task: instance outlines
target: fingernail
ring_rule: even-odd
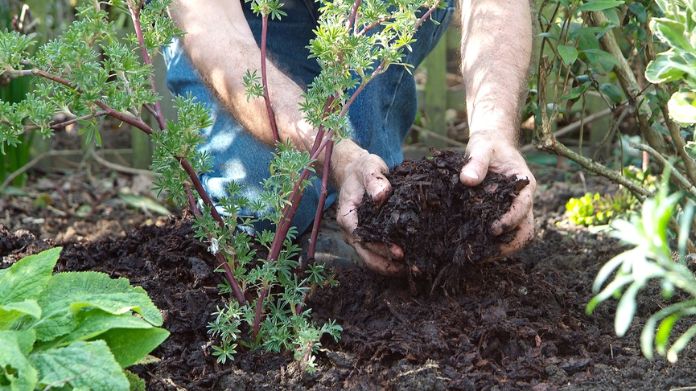
[[[471,180],[476,181],[479,179],[477,174],[473,173],[475,172],[469,171],[468,170],[462,172],[462,176]]]

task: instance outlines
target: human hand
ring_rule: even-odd
[[[390,245],[378,243],[363,243],[353,235],[358,223],[357,210],[366,192],[377,204],[385,202],[391,191],[391,185],[384,175],[389,170],[381,158],[358,147],[357,150],[350,145],[343,145],[344,151],[351,149],[349,153],[343,154],[344,159],[341,159],[341,154],[336,155],[338,160],[335,164],[337,174],[335,176],[340,188],[338,200],[337,221],[342,228],[346,241],[353,246],[368,268],[380,274],[392,276],[401,274],[405,272],[405,265],[403,261],[404,251],[395,244]],[[338,147],[350,141],[344,140],[336,146]],[[344,160],[349,155],[349,160]]]
[[[460,174],[460,180],[464,185],[473,186],[481,183],[489,170],[507,176],[515,176],[519,178],[527,178],[529,183],[514,200],[509,211],[498,220],[492,223],[491,228],[495,236],[517,229],[516,233],[512,241],[501,246],[501,255],[507,255],[520,249],[534,237],[533,197],[536,187],[536,181],[522,156],[512,142],[501,140],[500,136],[490,132],[478,132],[471,135],[467,148],[467,154],[472,158],[463,168]]]

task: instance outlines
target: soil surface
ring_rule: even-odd
[[[411,295],[407,281],[382,278],[360,269],[344,268],[337,276],[340,286],[316,291],[308,300],[317,322],[335,318],[345,329],[338,344],[326,339],[318,357],[318,371],[314,374],[303,373],[292,361],[292,353],[276,354],[242,351],[233,363],[219,366],[211,355],[205,326],[220,300],[215,287],[221,280],[204,245],[193,240],[189,221],[183,217],[150,218],[119,203],[116,191],[92,190],[106,198],[91,204],[99,212],[84,219],[69,209],[62,215],[42,209],[33,210],[27,199],[36,190],[30,187],[23,196],[3,197],[3,210],[11,210],[9,219],[0,217],[0,267],[6,267],[20,257],[59,244],[64,246],[59,270],[99,270],[143,286],[163,312],[171,337],[153,353],[162,361],[134,369],[147,380],[149,390],[337,390],[663,390],[696,385],[696,358],[693,346],[686,349],[675,366],[661,359],[649,361],[640,355],[638,336],[646,316],[663,306],[656,288],[640,295],[638,318],[625,338],[616,338],[613,331],[613,304],[602,304],[591,317],[583,309],[591,296],[590,285],[600,265],[623,249],[616,241],[601,234],[558,224],[566,197],[581,195],[586,189],[579,184],[571,185],[576,176],[562,172],[538,173],[536,238],[525,250],[503,260],[478,262],[468,265],[457,294]],[[90,236],[88,227],[112,227],[108,234]],[[65,197],[77,197],[82,185],[63,190]],[[82,222],[85,226],[72,235],[59,235]],[[111,201],[109,213],[97,208]],[[56,187],[70,180],[56,178]],[[591,191],[593,180],[582,178]]]
[[[529,183],[528,179],[519,179],[490,172],[478,186],[469,187],[462,184],[458,176],[468,159],[464,154],[451,151],[433,151],[433,156],[416,161],[405,161],[386,176],[392,186],[392,191],[386,202],[377,205],[366,193],[357,211],[359,224],[354,233],[365,242],[396,244],[404,250],[404,260],[410,266],[409,270],[419,270],[409,276],[427,280],[433,288],[440,285],[456,285],[471,263],[488,259],[499,255],[499,244],[507,243],[514,238],[515,229],[498,236],[492,234],[490,225],[508,211],[515,197]]]

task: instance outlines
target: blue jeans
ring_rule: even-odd
[[[271,147],[262,143],[244,129],[220,104],[218,100],[205,84],[186,56],[179,42],[175,41],[163,51],[167,69],[167,85],[175,95],[191,95],[209,109],[213,126],[201,130],[205,142],[200,147],[212,156],[212,170],[200,175],[203,185],[214,200],[224,196],[226,184],[233,180],[243,186],[244,195],[251,199],[257,199],[263,190],[262,181],[270,175],[268,169],[273,151]],[[373,80],[358,97],[349,110],[349,119],[353,129],[352,139],[368,151],[381,157],[391,169],[403,161],[401,145],[416,116],[417,104],[416,86],[413,76],[401,66],[391,66],[386,72]],[[316,27],[318,14],[317,3],[312,0],[285,0],[283,9],[288,13],[281,21],[270,21],[268,31],[268,48],[272,62],[301,86],[307,86],[321,70],[316,60],[308,59],[309,51],[306,47]],[[429,21],[423,24],[415,36],[417,40],[405,60],[414,67],[418,66],[435,45],[446,29],[453,11],[452,2],[449,7],[435,11],[431,17],[439,23]],[[315,177],[306,189],[293,223],[301,234],[312,224],[320,194],[320,178]],[[252,14],[249,4],[243,4],[245,15],[258,44],[261,32],[261,19]],[[336,189],[330,189],[326,202],[326,208],[336,200]]]

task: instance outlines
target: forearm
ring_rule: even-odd
[[[462,72],[465,82],[467,106],[470,134],[492,131],[500,132],[500,136],[512,142],[517,140],[518,117],[522,98],[526,89],[526,81],[532,50],[532,30],[530,6],[527,0],[462,0]]]
[[[256,71],[260,75],[261,54],[246,20],[239,1],[211,0],[203,2],[195,0],[175,0],[170,8],[170,15],[180,28],[186,32],[182,40],[186,52],[194,65],[206,83],[214,92],[220,101],[249,132],[266,144],[273,144],[274,140],[268,115],[262,98],[253,98],[247,101],[245,88],[243,84],[243,75],[247,70]],[[302,91],[300,87],[268,61],[267,74],[271,100],[274,108],[279,128],[279,134],[282,141],[288,140],[298,148],[308,149],[311,145],[315,131],[308,127],[300,125],[302,117],[298,105],[301,99]]]

